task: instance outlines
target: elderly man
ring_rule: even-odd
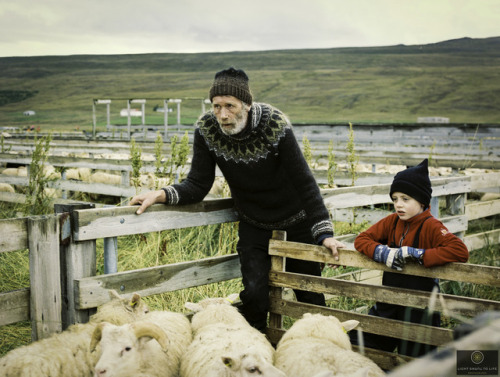
[[[266,328],[269,303],[268,275],[270,268],[270,257],[268,253],[268,244],[274,230],[285,230],[289,241],[323,245],[331,249],[333,256],[338,258],[338,249],[345,246],[333,237],[333,227],[316,182],[305,160],[294,135],[289,120],[282,112],[268,104],[253,102],[246,72],[231,68],[216,73],[209,95],[213,110],[202,115],[197,122],[194,137],[192,166],[186,180],[159,190],[132,197],[130,204],[140,204],[137,214],[143,213],[146,208],[155,203],[165,203],[170,205],[187,204],[202,201],[213,185],[216,165],[220,168],[230,188],[232,197],[240,217],[237,250],[240,259],[244,290],[240,294],[243,314],[250,324],[262,331]],[[321,272],[319,263],[290,260],[286,261],[288,271],[320,276]],[[296,296],[299,301],[325,306],[324,295],[296,290]]]

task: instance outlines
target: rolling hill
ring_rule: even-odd
[[[193,123],[200,112],[200,100],[206,97],[215,72],[231,65],[247,70],[255,100],[273,104],[288,114],[293,123],[368,122],[415,122],[419,116],[433,116],[448,117],[453,123],[500,123],[500,37],[480,39],[465,38],[424,45],[403,45],[361,48],[342,48],[187,54],[86,55],[0,58],[0,126],[24,127],[32,124],[52,130],[92,129],[92,100],[96,98],[109,98],[114,101],[111,107],[113,122],[127,122],[119,117],[120,109],[126,107],[126,100],[132,98],[147,98],[146,114],[153,114],[153,106],[163,106],[163,98],[182,98],[182,123]],[[99,109],[98,124],[102,127],[105,120],[104,111]],[[163,123],[163,114],[151,117],[151,122]],[[34,110],[36,115],[28,118],[22,114],[27,110]]]

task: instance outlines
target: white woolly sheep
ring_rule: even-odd
[[[2,170],[1,174],[9,176],[18,176],[19,171],[18,168],[7,168]]]
[[[91,336],[97,324],[103,321],[111,322],[117,324],[122,324],[133,321],[144,316],[149,310],[146,304],[141,301],[140,296],[135,293],[131,300],[121,297],[114,291],[110,291],[111,300],[99,308],[86,324],[76,324],[69,326],[67,330],[52,336],[12,350],[0,359],[0,369],[2,377],[30,377],[34,376],[41,377],[84,377],[93,375],[93,366],[95,362],[89,348]]]
[[[286,377],[283,373],[273,366],[274,349],[263,334],[248,324],[237,308],[233,307],[227,299],[208,299],[196,304],[186,303],[187,308],[197,311],[192,318],[191,325],[193,332],[193,341],[188,348],[187,352],[182,356],[181,363],[180,376],[185,377],[244,377],[257,374],[266,377]]]
[[[111,174],[99,171],[94,173],[90,176],[90,182],[97,183],[103,183],[107,184],[120,185],[121,183],[121,175]]]
[[[104,323],[99,324],[95,329],[92,338],[90,348],[92,352],[100,344],[99,360],[95,367],[95,376],[118,377],[145,375],[152,377],[158,376],[169,377],[178,377],[181,356],[186,350],[192,339],[191,325],[186,316],[180,313],[164,311],[153,311],[148,314],[138,321],[120,326]]]
[[[275,365],[289,376],[300,377],[308,377],[312,375],[329,372],[335,376],[342,375],[357,375],[373,377],[378,376],[385,376],[384,372],[370,359],[352,350],[350,341],[347,332],[355,328],[360,322],[353,320],[341,322],[335,317],[306,313],[301,319],[297,320],[283,336],[276,347]]]
[[[5,183],[0,183],[0,192],[6,192],[15,193],[14,187],[12,185]]]

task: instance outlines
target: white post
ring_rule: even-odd
[[[163,103],[164,101],[164,139],[167,140],[168,132],[168,100],[164,100]]]
[[[106,104],[107,110],[107,123],[106,128],[109,129],[110,125],[110,106],[111,100],[108,100],[110,101]]]
[[[131,138],[131,105],[130,107],[131,100],[128,100],[127,103],[127,116],[128,136],[128,140],[132,139]]]

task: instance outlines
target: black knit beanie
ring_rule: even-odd
[[[429,207],[432,194],[432,190],[428,170],[428,159],[424,159],[418,166],[411,167],[397,173],[390,188],[390,196],[392,201],[393,192],[400,192],[408,195],[419,202],[423,204],[425,208]]]
[[[248,105],[252,105],[252,95],[250,91],[248,83],[249,79],[245,72],[242,70],[231,67],[227,69],[217,72],[213,83],[209,93],[210,102],[216,96],[221,96],[228,95],[236,97]]]

